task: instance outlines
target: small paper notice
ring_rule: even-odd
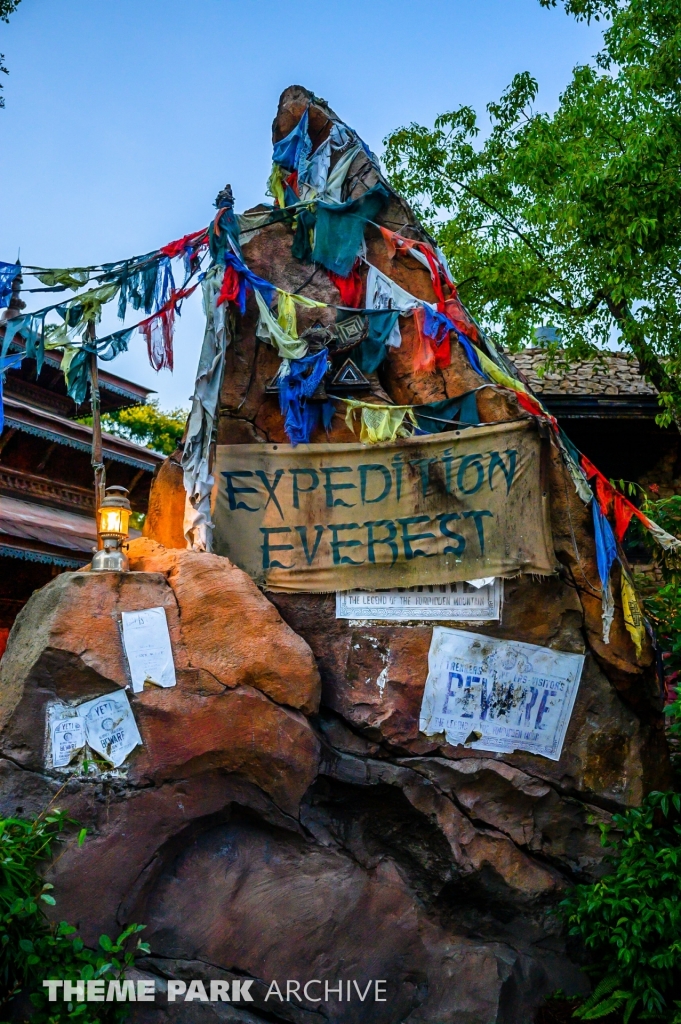
[[[78,705],[78,711],[85,721],[85,730],[87,743],[90,748],[100,754],[115,767],[119,766],[136,746],[143,743],[125,691],[119,690],[112,693]]]
[[[340,618],[397,621],[420,620],[486,621],[499,619],[502,600],[503,579],[490,577],[482,579],[439,585],[425,585],[372,592],[356,590],[336,593],[336,617]]]
[[[79,712],[78,708],[62,705],[53,705],[49,710],[49,721],[52,755],[52,762],[54,767],[63,767],[68,765],[73,755],[85,746],[85,723]]]
[[[123,643],[130,670],[133,692],[142,692],[145,682],[164,687],[172,687],[176,685],[176,679],[171,645],[165,610],[162,606],[139,611],[122,613]]]
[[[76,706],[54,705],[49,709],[48,719],[50,734],[53,767],[64,767],[68,765],[73,755],[86,745],[106,759],[115,767],[119,767],[134,748],[143,743],[125,690],[118,690],[112,693],[99,697]]]

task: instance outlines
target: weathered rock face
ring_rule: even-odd
[[[330,1021],[377,1024],[527,1024],[544,996],[558,987],[574,993],[586,987],[551,909],[570,882],[598,877],[604,870],[598,824],[668,781],[668,765],[651,650],[638,661],[618,607],[609,646],[601,640],[601,603],[590,520],[554,447],[547,473],[555,550],[563,570],[553,578],[506,580],[502,622],[463,625],[478,632],[588,655],[560,761],[519,752],[502,755],[443,745],[417,729],[433,624],[362,623],[336,619],[334,595],[264,595],[225,558],[182,551],[182,470],[173,458],[158,472],[143,539],[131,543],[131,574],[64,574],[34,596],[16,623],[0,673],[0,811],[34,814],[65,784],[58,801],[93,832],[81,850],[72,838],[52,871],[59,916],[74,921],[87,941],[134,920],[146,922],[151,954],[140,967],[155,978],[254,979],[254,1003],[137,1006],[137,1021]],[[144,743],[118,773],[69,775],[44,768],[45,707],[51,699],[82,700],[125,686],[127,679],[117,621],[121,610],[165,607],[179,680],[172,690],[148,689],[130,698]],[[285,441],[281,413],[264,388],[279,366],[272,348],[255,340],[256,310],[250,301],[228,354],[221,404],[219,442]],[[418,403],[461,394],[480,383],[458,345],[447,370],[413,373],[414,325],[404,320],[402,348],[393,350],[374,381],[376,397]],[[323,270],[301,265],[290,255],[291,229],[280,223],[252,233],[243,248],[252,270],[284,287],[321,300],[338,301],[338,293]],[[266,996],[271,983],[293,980],[358,984],[385,979],[386,1001],[334,995],[319,1004],[317,988],[283,1003]],[[423,300],[434,298],[428,273],[413,260],[390,259],[378,231],[367,228],[368,259]],[[287,134],[309,103],[311,134],[319,145],[329,132],[328,108],[300,87],[284,92],[274,126],[275,141]],[[490,388],[478,392],[478,412],[485,423],[523,415],[510,394]],[[406,204],[394,197],[382,220],[419,238],[421,230]],[[351,169],[351,196],[376,182],[375,172],[361,155]],[[332,318],[333,310],[299,310],[299,328]],[[335,416],[330,438],[353,441],[341,415]]]

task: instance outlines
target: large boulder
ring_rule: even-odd
[[[0,812],[32,814],[55,796],[92,833],[81,849],[73,836],[51,870],[59,915],[75,921],[87,941],[134,920],[145,923],[152,953],[138,966],[156,979],[253,979],[254,1002],[237,1006],[184,1003],[136,1007],[136,1021],[226,1022],[327,1021],[396,1024],[530,1024],[536,1005],[557,987],[574,994],[588,987],[553,910],[574,880],[594,880],[607,870],[598,826],[670,779],[652,649],[635,652],[618,601],[609,645],[602,641],[600,591],[590,513],[576,494],[558,450],[551,441],[544,480],[560,572],[553,577],[506,580],[502,622],[461,625],[481,633],[586,654],[585,667],[560,761],[524,753],[496,754],[451,745],[418,732],[433,624],[337,620],[334,595],[264,594],[225,558],[184,551],[182,473],[175,454],[156,475],[144,538],[130,544],[131,574],[64,574],[32,598],[13,629],[0,677]],[[175,689],[148,688],[130,698],[143,740],[120,771],[99,773],[52,770],[45,756],[45,709],[55,699],[78,701],[127,685],[118,624],[121,610],[165,607],[177,671]],[[256,339],[257,310],[250,296],[245,316],[236,318],[220,399],[218,443],[285,442],[279,402],[266,390],[280,363],[273,349]],[[416,337],[412,320],[402,320],[402,342],[371,379],[375,399],[416,404],[463,394],[481,382],[455,341],[451,366],[425,374],[413,371]],[[300,264],[291,254],[292,228],[279,222],[242,238],[245,259],[256,274],[321,301],[338,302],[339,292],[323,270]],[[313,1001],[316,994],[282,1003],[265,998],[273,981],[316,979],[333,985],[384,980],[387,999]],[[296,85],[283,93],[272,131],[275,142],[288,134],[306,108],[315,146],[328,137],[331,112],[325,102]],[[391,258],[378,229],[366,228],[367,259],[419,299],[434,299],[429,273],[413,259]],[[492,422],[525,416],[512,393],[489,385],[476,393],[480,421]],[[395,194],[381,219],[412,237],[426,237],[411,209]],[[357,196],[378,179],[366,156],[360,153],[351,167],[349,196]],[[333,309],[299,309],[299,329],[335,318]],[[329,432],[332,441],[354,440],[339,412]]]
[[[95,835],[88,845],[86,874],[78,846],[68,846],[55,871],[61,913],[76,921],[90,939],[104,928],[114,931],[120,910],[158,850],[197,820],[228,812],[232,800],[262,808],[277,820],[297,814],[300,801],[317,775],[320,743],[306,716],[319,707],[320,676],[308,645],[289,628],[246,575],[222,558],[167,549],[141,538],[130,545],[131,573],[66,572],[35,594],[19,616],[0,666],[0,748],[3,757],[2,804],[6,813],[29,813],[65,785],[62,801]],[[127,687],[128,672],[120,635],[120,612],[164,607],[176,666],[177,685],[166,689],[150,686],[128,696],[143,740],[120,769],[103,773],[83,768],[49,769],[45,713],[54,702],[78,702]],[[95,903],[88,897],[93,885],[102,895]]]

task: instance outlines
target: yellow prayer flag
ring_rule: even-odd
[[[346,414],[346,425],[354,432],[354,412],[360,409],[361,419],[360,441],[364,444],[371,444],[389,441],[393,442],[398,437],[407,437],[410,433],[404,425],[405,418],[409,419],[414,426],[418,426],[411,406],[398,406],[376,405],[346,399],[348,410]]]
[[[635,646],[637,658],[641,658],[642,646],[645,634],[645,625],[633,585],[628,575],[622,570],[621,579],[621,592],[625,626]]]

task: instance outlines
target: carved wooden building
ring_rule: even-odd
[[[33,360],[25,359],[16,370],[8,370],[4,386],[4,428],[0,437],[0,650],[2,654],[11,625],[32,592],[66,569],[77,569],[89,562],[96,539],[93,478],[91,463],[92,429],[75,419],[88,414],[89,407],[77,408],[66,392],[63,375],[59,368],[61,355],[48,353],[39,376]],[[153,473],[163,458],[147,448],[105,433],[102,442],[108,484],[120,484],[129,489],[133,510],[145,512]],[[109,412],[145,401],[150,390],[102,370],[100,374],[101,411]]]

